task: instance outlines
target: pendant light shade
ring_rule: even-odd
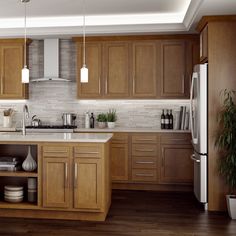
[[[25,12],[24,17],[24,66],[22,70],[22,78],[21,76],[22,83],[29,83],[29,69],[27,68],[26,61],[26,3],[27,3],[31,0],[21,0],[22,3],[24,3],[24,14]]]
[[[80,70],[80,82],[83,83],[88,83],[88,68],[86,68],[86,57],[85,52],[86,54],[85,49],[85,0],[83,2],[83,66]]]

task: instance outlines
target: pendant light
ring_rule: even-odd
[[[85,0],[83,2],[83,66],[80,70],[80,82],[83,83],[88,83],[88,69],[86,67],[86,62],[85,47]]]
[[[27,3],[31,0],[21,0],[22,3],[24,3],[24,14],[25,12],[24,17],[24,68],[22,70],[22,83],[29,83],[29,69],[27,68],[26,59],[26,3]]]

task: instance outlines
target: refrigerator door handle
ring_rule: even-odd
[[[200,163],[200,160],[196,159],[194,154],[193,154],[189,157],[195,162]]]
[[[195,71],[192,76],[192,82],[190,92],[190,127],[192,139],[193,144],[197,144],[198,141],[197,138],[194,137],[193,119],[193,95],[194,83],[195,79],[199,78],[198,77],[198,75]]]

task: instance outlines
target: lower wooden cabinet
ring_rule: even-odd
[[[69,168],[69,159],[67,158],[60,158],[54,157],[56,158],[50,157],[52,158],[44,158],[43,161],[43,207],[68,208],[70,203],[69,200]]]
[[[79,209],[85,210],[87,209],[91,210],[92,209],[97,210],[101,209],[102,197],[102,190],[101,192],[102,184],[102,178],[101,180],[102,175],[101,160],[97,159],[86,158],[82,159],[83,158],[79,158],[75,160],[74,167],[74,208]]]

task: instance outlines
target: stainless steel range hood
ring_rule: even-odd
[[[55,81],[70,82],[70,80],[61,78],[59,76],[59,40],[58,38],[56,39],[44,39],[44,77],[30,80],[30,82],[34,82],[51,81]]]

